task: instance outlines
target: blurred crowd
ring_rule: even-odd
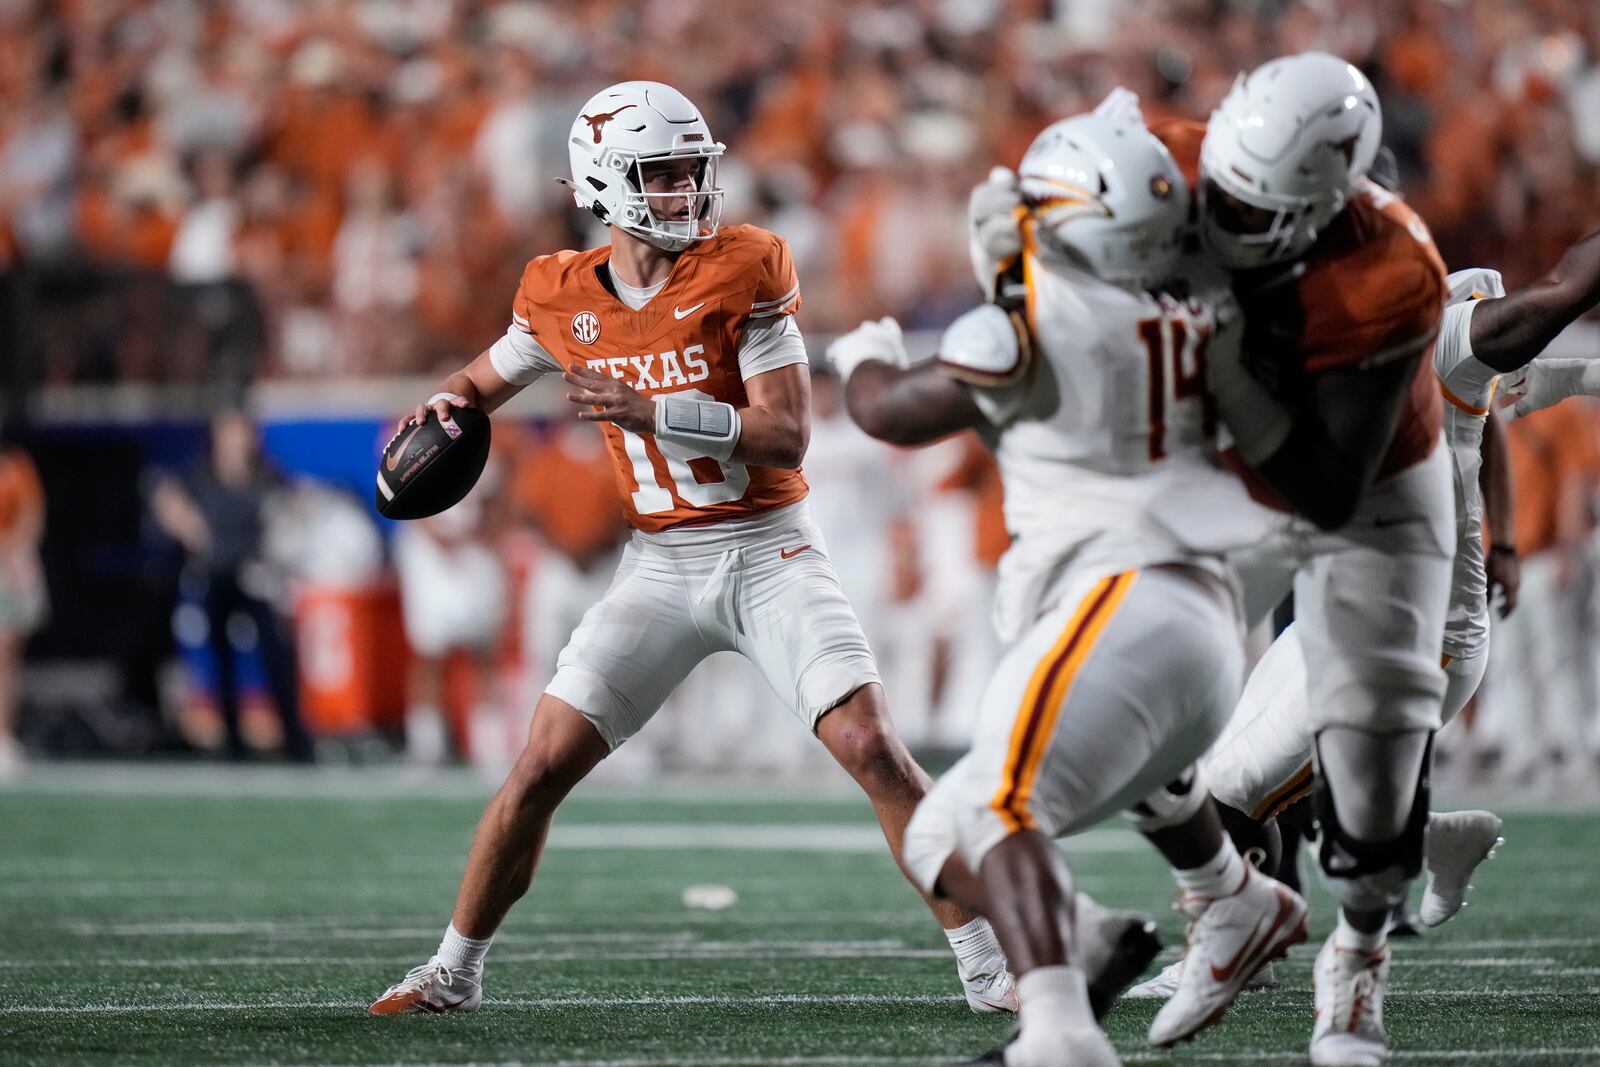
[[[995,162],[1013,163],[1047,120],[1091,106],[1116,83],[1138,90],[1149,113],[1204,117],[1238,72],[1274,55],[1318,47],[1344,55],[1371,73],[1385,104],[1385,139],[1399,159],[1403,183],[1453,265],[1494,264],[1516,285],[1600,218],[1600,8],[1589,0],[818,0],[77,0],[0,1],[0,264],[130,269],[196,290],[241,281],[265,309],[262,373],[277,376],[431,372],[481,349],[503,329],[512,289],[526,258],[598,237],[553,179],[567,170],[566,133],[582,101],[605,84],[634,77],[671,81],[697,100],[728,151],[728,218],[763,223],[791,241],[807,296],[803,325],[816,336],[889,312],[911,327],[941,325],[972,300],[962,234],[965,190]],[[84,339],[51,350],[41,369],[50,381],[204,376],[207,356],[155,351],[132,330],[92,339],[111,354],[84,368]]]

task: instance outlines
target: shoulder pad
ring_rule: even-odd
[[[1505,291],[1500,272],[1487,268],[1472,268],[1449,274],[1446,281],[1449,290],[1448,303],[1452,305],[1476,299],[1504,297]]]
[[[1032,336],[1020,311],[1008,311],[992,304],[985,304],[964,313],[947,328],[941,340],[938,358],[941,368],[952,377],[970,384],[990,388],[1012,384],[1023,378],[1031,367],[1033,356]]]

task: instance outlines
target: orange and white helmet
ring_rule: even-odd
[[[720,222],[723,192],[716,184],[717,162],[726,146],[714,141],[699,109],[677,89],[655,81],[628,81],[604,89],[589,100],[575,120],[569,136],[570,182],[576,202],[602,220],[669,251],[680,251],[693,242],[715,236]],[[645,186],[645,168],[652,163],[682,159],[698,160],[693,191],[647,192]],[[687,198],[690,207],[687,218],[665,217],[652,208]]]
[[[1018,167],[1019,191],[1032,220],[1034,236],[1043,250],[1063,253],[1108,283],[1153,289],[1173,277],[1182,251],[1189,210],[1188,184],[1167,148],[1145,127],[1135,94],[1118,89],[1094,111],[1058,121],[1039,133]]]
[[[1239,79],[1208,121],[1200,158],[1201,234],[1208,248],[1225,264],[1236,269],[1257,268],[1301,256],[1346,205],[1354,188],[1371,168],[1378,152],[1382,126],[1380,102],[1368,79],[1353,65],[1328,53],[1308,52],[1272,60]]]

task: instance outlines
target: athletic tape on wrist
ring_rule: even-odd
[[[727,460],[737,444],[742,426],[738,411],[731,404],[670,396],[656,396],[655,401],[655,438],[664,451],[682,458],[710,457],[722,461]]]

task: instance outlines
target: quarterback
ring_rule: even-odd
[[[584,252],[565,251],[531,260],[516,292],[508,331],[411,416],[472,404],[490,412],[540,376],[562,375],[579,419],[602,424],[625,516],[634,530],[609,590],[582,618],[536,708],[525,749],[479,822],[452,918],[436,954],[383,994],[369,1009],[375,1014],[474,1010],[480,1003],[483,960],[496,929],[531,884],[552,815],[566,794],[607,755],[643,727],[670,693],[703,658],[728,649],[748,657],[870,797],[893,852],[899,857],[907,822],[929,783],[893,731],[872,654],[830,563],[824,538],[808,517],[801,463],[809,436],[809,387],[805,348],[793,318],[801,294],[787,245],[778,236],[751,226],[721,227],[717,162],[723,151],[696,107],[676,89],[655,82],[625,82],[592,97],[570,128],[569,148],[574,199],[610,226],[610,245]],[[951,942],[969,1005],[976,1011],[1014,1010],[1016,993],[989,923],[949,902],[931,903]]]
[[[997,286],[1000,300],[966,313],[943,334],[938,359],[909,368],[894,320],[866,324],[832,347],[852,416],[873,436],[908,445],[974,427],[991,442],[1000,465],[1012,544],[1001,563],[995,618],[1007,647],[983,694],[972,749],[928,793],[908,828],[905,861],[922,888],[973,903],[992,919],[1018,976],[1022,1025],[1011,1043],[980,1061],[1017,1067],[1104,1067],[1120,1061],[1096,1021],[1095,977],[1104,954],[1102,912],[1075,884],[1052,841],[1125,810],[1173,867],[1190,927],[1190,951],[1212,965],[1193,968],[1151,1025],[1151,1041],[1170,1046],[1220,1019],[1252,971],[1306,936],[1304,900],[1243,862],[1192,770],[1234,707],[1243,673],[1242,633],[1231,571],[1219,556],[1192,548],[1168,500],[1227,502],[1237,492],[1235,477],[1215,462],[1215,419],[1202,383],[1209,352],[1236,343],[1237,315],[1222,279],[1178,297],[1165,288],[1179,272],[1188,215],[1187,183],[1168,152],[1146,129],[1132,96],[1120,90],[1094,113],[1063,120],[1042,132],[1020,164],[1022,244]],[[1008,299],[1011,279],[1020,279],[1020,300]]]

